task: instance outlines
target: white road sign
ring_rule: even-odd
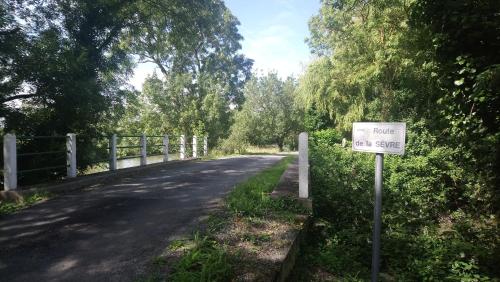
[[[404,153],[405,143],[406,123],[394,122],[395,123],[373,122],[353,122],[352,141],[352,150],[355,151],[379,153],[383,153],[403,155]]]

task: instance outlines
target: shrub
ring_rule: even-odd
[[[332,146],[332,145],[341,143],[342,137],[340,133],[337,130],[333,129],[324,129],[322,130],[314,131],[312,134],[312,143],[313,141],[315,145],[328,145]]]
[[[381,271],[398,281],[402,280],[419,281],[425,280],[482,281],[498,276],[499,257],[498,252],[498,227],[492,210],[488,210],[488,197],[485,180],[462,160],[461,149],[436,145],[436,139],[427,131],[411,127],[408,136],[408,149],[405,156],[385,156],[383,197],[382,262]],[[346,279],[350,277],[368,279],[371,260],[371,246],[373,207],[374,161],[373,154],[355,152],[332,143],[333,138],[326,138],[324,133],[313,134],[311,150],[311,174],[314,202],[314,215],[328,223],[315,260],[324,268]]]

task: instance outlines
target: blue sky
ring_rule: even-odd
[[[225,0],[226,5],[240,21],[239,31],[243,35],[244,39],[242,42],[242,52],[248,57],[255,60],[254,65],[254,71],[258,69],[265,72],[273,70],[277,71],[280,76],[285,77],[289,75],[299,75],[310,60],[311,56],[307,45],[304,40],[309,36],[308,23],[309,19],[319,11],[320,4],[319,0]]]
[[[274,70],[282,77],[301,74],[305,67],[312,58],[305,40],[309,36],[308,23],[309,19],[319,11],[320,0],[225,0],[226,5],[240,21],[239,31],[244,38],[241,52],[254,61],[254,71],[268,72]],[[138,89],[142,89],[142,83],[147,75],[151,74],[155,67],[151,64],[141,64],[135,69],[135,74],[130,83]]]

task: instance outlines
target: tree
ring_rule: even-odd
[[[158,1],[141,6],[140,14],[141,24],[130,30],[128,42],[132,51],[138,55],[141,62],[152,62],[159,68],[164,85],[163,89],[156,88],[156,93],[151,93],[151,103],[156,105],[157,114],[162,115],[158,111],[175,106],[175,111],[179,112],[175,118],[169,113],[165,113],[166,122],[170,124],[180,123],[175,130],[189,135],[198,132],[208,133],[209,143],[213,144],[220,138],[226,137],[231,123],[231,108],[243,102],[242,87],[250,76],[252,61],[237,52],[242,48],[239,42],[242,38],[237,29],[239,22],[221,1],[173,1],[167,3]],[[152,6],[159,9],[151,9]]]
[[[0,46],[0,99],[3,103],[0,107],[0,115],[3,116],[6,114],[3,104],[11,100],[10,94],[19,91],[25,75],[22,67],[27,47],[26,36],[20,26],[14,19],[13,15],[8,12],[6,2],[2,0],[0,3],[0,42],[3,42]]]
[[[0,112],[5,119],[5,131],[11,131],[24,135],[48,135],[72,132],[79,134],[79,164],[84,165],[91,161],[93,141],[89,139],[118,129],[125,131],[143,130],[147,132],[166,130],[177,133],[194,134],[208,133],[212,144],[219,138],[227,135],[231,120],[230,104],[242,103],[241,87],[250,75],[251,61],[239,54],[241,36],[237,30],[238,21],[220,1],[180,1],[100,0],[96,1],[80,0],[2,0],[0,7],[0,61]],[[126,81],[132,69],[137,54],[142,61],[151,60],[156,63],[163,75],[162,79],[153,76],[147,82],[143,96],[126,86]]]
[[[106,152],[102,147],[96,157],[95,138],[109,131],[113,127],[110,118],[117,115],[113,112],[122,106],[124,97],[131,92],[122,86],[131,70],[131,58],[120,43],[123,33],[136,21],[135,2],[106,0],[93,1],[75,0],[53,0],[49,1],[33,0],[2,0],[0,7],[0,35],[2,42],[0,53],[2,64],[0,72],[0,112],[5,119],[4,131],[14,132],[19,135],[63,135],[71,131],[78,135],[79,165],[84,167],[91,162],[101,160]],[[30,140],[19,143],[19,151],[60,150],[63,145],[41,140]],[[39,166],[51,166],[60,165],[62,161],[44,156],[34,156],[19,160],[20,169],[30,169],[30,163]],[[42,174],[32,173],[23,177],[34,179],[42,178]],[[52,175],[57,176],[65,172],[61,170]]]
[[[486,174],[491,173],[489,177],[496,178],[496,187],[500,187],[500,177],[496,172],[500,171],[500,95],[500,55],[498,51],[500,47],[500,38],[498,28],[500,24],[500,2],[491,0],[487,1],[440,1],[418,0],[413,7],[411,26],[416,34],[420,36],[420,40],[426,42],[433,47],[434,53],[431,59],[435,65],[435,76],[438,86],[441,90],[441,94],[437,101],[439,113],[445,122],[443,130],[452,136],[448,141],[463,147],[474,155],[470,161],[477,167],[481,167]]]
[[[169,79],[178,74],[189,73],[193,79],[193,84],[190,90],[195,94],[202,95],[203,79],[213,80],[223,86],[227,85],[227,92],[223,98],[231,103],[238,104],[243,103],[241,90],[243,85],[250,75],[252,61],[237,53],[241,48],[239,41],[243,39],[237,28],[239,22],[231,13],[221,0],[186,1],[172,0],[168,2],[154,2],[144,7],[141,14],[144,22],[131,31],[130,36],[132,50],[139,56],[142,62],[151,62],[156,64],[163,75],[163,79]],[[159,8],[152,11],[151,6]]]
[[[319,14],[310,20],[311,37],[308,41],[313,53],[319,55],[318,59],[309,66],[305,74],[300,80],[299,90],[302,102],[309,108],[314,107],[318,112],[328,114],[335,125],[345,136],[349,136],[352,121],[394,121],[413,118],[429,118],[434,115],[432,109],[439,91],[429,74],[432,72],[433,64],[425,63],[426,59],[420,54],[428,52],[421,50],[423,42],[416,41],[409,29],[409,20],[410,2],[406,1],[324,1]]]
[[[277,144],[281,152],[288,141],[288,145],[294,145],[294,141],[302,126],[302,113],[294,104],[296,81],[290,77],[283,82],[276,73],[270,73],[261,77],[254,77],[247,83],[244,90],[245,98],[245,102],[240,112],[236,113],[235,122],[231,128],[231,135],[229,139],[238,142],[248,143],[256,145],[262,145]]]
[[[386,175],[390,200],[385,223],[397,236],[386,233],[382,237],[398,246],[396,252],[388,247],[386,251],[396,253],[413,249],[409,246],[428,242],[429,258],[414,264],[414,256],[409,253],[410,260],[391,261],[388,255],[386,268],[388,272],[395,269],[395,280],[457,279],[462,281],[474,276],[480,280],[482,275],[498,276],[497,260],[493,254],[497,250],[498,238],[489,234],[489,229],[496,230],[497,223],[488,219],[498,217],[499,157],[500,146],[499,57],[500,38],[498,34],[500,1],[375,0],[371,1],[333,0],[323,2],[319,14],[310,20],[311,37],[308,42],[318,59],[310,65],[299,83],[300,98],[312,120],[310,128],[322,129],[325,124],[330,124],[349,139],[353,121],[403,121],[407,123],[408,141],[404,157],[392,159],[391,171]],[[366,157],[343,149],[339,150],[327,142],[310,142],[320,150],[316,154],[317,183],[325,184],[319,193],[330,194],[334,190],[337,176],[328,179],[333,163],[347,161],[336,169],[336,173],[343,171],[349,176],[367,180],[356,166],[356,162]],[[417,215],[406,214],[402,220],[397,219],[406,210],[419,210]],[[428,209],[428,221],[418,223],[424,209]],[[461,257],[443,256],[439,253],[468,253]],[[450,219],[446,227],[452,232],[442,232],[444,218]],[[324,132],[317,132],[313,138],[321,139]],[[460,264],[466,265],[467,271],[458,270]],[[407,208],[411,200],[418,208]],[[474,222],[465,229],[462,222]],[[350,239],[340,244],[354,245]],[[481,226],[472,233],[471,226]],[[334,200],[326,200],[329,205],[334,205]],[[372,163],[372,159],[366,158],[366,164]],[[410,276],[404,272],[412,268]],[[440,196],[429,201],[435,194]],[[353,209],[363,208],[357,205]]]

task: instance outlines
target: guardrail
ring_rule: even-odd
[[[3,153],[4,165],[3,169],[4,183],[4,191],[13,190],[17,189],[18,183],[18,174],[22,174],[40,171],[52,171],[66,168],[66,178],[72,178],[77,177],[76,140],[76,134],[70,133],[65,136],[60,135],[48,136],[17,136],[14,134],[5,134],[3,140]],[[183,161],[187,156],[186,145],[192,146],[191,154],[193,158],[198,158],[198,141],[197,136],[193,136],[192,143],[186,143],[186,139],[185,135],[179,135],[180,143],[170,144],[169,135],[120,135],[114,134],[109,137],[109,171],[117,170],[117,161],[126,159],[139,158],[141,166],[147,165],[147,156],[154,156],[163,155],[163,162],[169,161],[169,145],[179,145],[179,158]],[[66,150],[54,150],[25,152],[17,152],[17,145],[18,141],[35,139],[58,139],[65,140],[66,146]],[[53,155],[66,154],[66,164],[52,166],[40,167],[18,170],[18,159],[40,156],[55,156]],[[118,157],[117,151],[126,149],[139,149],[139,154],[129,155]],[[139,138],[139,145],[118,145],[122,139],[130,139]],[[208,155],[208,144],[206,135],[203,140],[203,155]],[[161,147],[162,154],[148,154],[147,147],[157,150],[156,148]],[[154,139],[161,138],[161,144],[154,142],[147,144],[147,138]]]

